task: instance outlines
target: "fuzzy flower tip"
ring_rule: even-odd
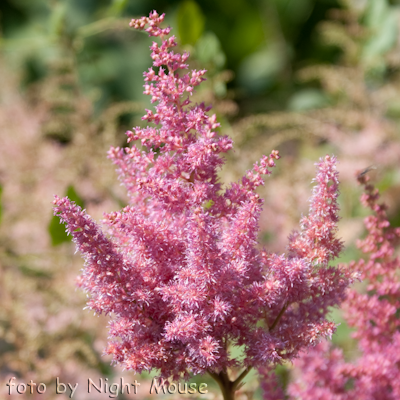
[[[334,158],[327,157],[320,161],[309,217],[302,220],[302,230],[291,242],[289,256],[272,254],[260,249],[257,242],[259,217],[263,203],[256,191],[280,157],[277,150],[264,157],[239,182],[231,184],[224,192],[218,178],[218,171],[224,162],[221,154],[232,149],[232,139],[219,135],[216,116],[207,114],[210,108],[190,101],[191,92],[204,80],[205,70],[187,72],[188,55],[171,51],[176,45],[175,37],[169,36],[170,28],[160,28],[164,16],[152,11],[151,16],[131,21],[131,25],[161,39],[161,44],[154,42],[151,46],[153,65],[145,75],[145,91],[156,105],[142,117],[153,125],[146,128],[137,127],[127,133],[131,147],[111,148],[108,155],[116,165],[121,180],[128,192],[130,204],[122,210],[104,216],[107,234],[79,207],[67,199],[55,198],[55,212],[66,225],[86,263],[79,285],[89,294],[89,307],[100,313],[112,314],[109,345],[105,353],[112,354],[114,362],[139,373],[145,370],[159,369],[161,378],[188,378],[189,374],[208,372],[217,379],[231,367],[266,367],[294,357],[300,349],[311,346],[332,333],[336,327],[324,318],[328,308],[339,303],[349,282],[344,270],[328,266],[328,261],[336,257],[342,245],[334,237],[337,219],[337,175]],[[242,346],[245,352],[241,360],[234,359],[230,350],[233,346]]]

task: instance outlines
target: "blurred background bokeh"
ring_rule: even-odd
[[[208,70],[207,79],[193,96],[193,101],[211,104],[221,123],[220,133],[234,137],[235,147],[221,173],[221,180],[227,183],[235,181],[263,155],[277,148],[283,157],[259,194],[266,200],[260,226],[260,241],[271,251],[284,252],[288,235],[307,210],[316,160],[328,153],[338,156],[341,181],[341,211],[340,234],[347,248],[338,262],[346,262],[361,257],[354,243],[364,232],[362,220],[366,213],[359,204],[360,189],[356,183],[355,174],[371,166],[370,175],[388,204],[391,223],[400,225],[400,79],[399,2],[385,0],[9,0],[1,0],[0,5],[0,373],[1,393],[7,393],[6,382],[14,375],[18,382],[44,382],[48,388],[45,394],[28,396],[39,399],[68,398],[68,393],[55,395],[55,380],[58,376],[62,382],[79,383],[76,399],[107,399],[110,394],[87,394],[87,378],[102,379],[149,382],[150,376],[137,377],[110,366],[109,360],[101,356],[107,337],[107,319],[84,312],[85,294],[75,290],[75,281],[83,262],[52,212],[53,194],[68,195],[99,221],[103,213],[119,209],[128,201],[106,154],[110,146],[125,146],[125,130],[144,123],[140,118],[151,104],[143,94],[143,71],[152,65],[148,48],[152,40],[144,33],[129,29],[129,19],[147,15],[153,9],[166,14],[166,23],[172,27],[182,50],[190,51],[190,67]],[[348,359],[358,352],[343,322],[333,341],[345,349]],[[242,391],[244,398],[261,398],[254,373]],[[283,382],[287,382],[289,366],[278,370]],[[217,386],[212,386],[205,398],[218,397]],[[342,322],[340,311],[331,314],[336,321]],[[194,381],[211,383],[207,377],[195,377]],[[149,397],[143,389],[138,397]]]

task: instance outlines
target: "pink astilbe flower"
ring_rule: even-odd
[[[115,363],[139,373],[145,370],[159,369],[161,378],[187,379],[189,375],[208,372],[219,384],[226,399],[231,399],[242,380],[251,368],[271,367],[284,360],[292,359],[302,349],[330,336],[335,329],[335,324],[324,319],[327,309],[340,303],[351,278],[345,270],[327,265],[341,251],[342,243],[333,237],[336,230],[338,184],[335,158],[327,156],[318,163],[317,184],[312,197],[309,217],[303,219],[301,232],[292,236],[289,256],[272,254],[258,248],[258,220],[263,202],[256,191],[279,157],[277,150],[266,156],[237,183],[231,184],[224,192],[216,174],[224,161],[220,154],[232,149],[232,139],[218,135],[215,115],[209,116],[205,104],[193,105],[189,99],[193,89],[203,81],[205,70],[185,73],[188,54],[175,53],[171,50],[176,44],[174,36],[168,37],[169,29],[159,28],[164,17],[154,12],[148,17],[132,21],[131,25],[161,38],[162,44],[153,43],[151,47],[154,67],[145,73],[145,92],[157,103],[154,111],[149,110],[143,119],[154,123],[157,127],[137,128],[127,132],[129,142],[139,141],[146,151],[142,151],[134,144],[129,148],[111,148],[109,156],[117,166],[119,175],[128,192],[130,204],[121,211],[105,215],[107,234],[83,211],[68,199],[55,198],[55,212],[67,226],[86,262],[79,285],[90,295],[88,306],[97,313],[111,314],[110,339],[106,353],[111,354]],[[232,358],[231,346],[242,346],[244,354],[240,360]],[[229,375],[231,368],[243,370],[234,381]]]
[[[369,255],[368,259],[350,263],[350,269],[359,271],[361,279],[367,281],[366,294],[351,289],[344,304],[347,323],[356,331],[351,335],[357,339],[361,356],[353,362],[346,362],[340,349],[329,349],[328,343],[321,343],[317,348],[301,357],[296,363],[300,374],[298,380],[290,386],[290,392],[293,397],[305,400],[331,399],[340,400],[400,400],[400,320],[399,316],[400,302],[400,259],[394,253],[400,239],[400,228],[391,228],[387,218],[385,204],[378,204],[379,192],[369,183],[367,175],[360,175],[358,179],[360,183],[365,185],[365,192],[361,198],[362,203],[375,213],[365,219],[365,225],[369,233],[364,240],[359,241],[358,246],[364,253]]]

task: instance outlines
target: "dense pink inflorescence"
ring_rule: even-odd
[[[313,351],[303,355],[296,363],[299,370],[299,379],[289,387],[292,397],[307,400],[329,399],[342,400],[367,400],[371,399],[398,400],[400,396],[400,320],[399,316],[400,302],[400,259],[394,253],[400,239],[400,228],[391,228],[387,217],[385,204],[378,204],[379,193],[372,185],[368,184],[368,177],[360,175],[358,179],[366,187],[361,202],[375,213],[365,219],[365,225],[368,231],[366,238],[358,243],[359,248],[368,255],[368,259],[350,263],[350,269],[359,271],[361,279],[367,281],[366,293],[350,290],[344,305],[346,312],[345,316],[349,326],[355,329],[353,337],[357,339],[361,356],[353,362],[346,362],[340,349],[330,349],[327,343],[322,343]]]
[[[313,345],[333,332],[336,326],[324,318],[328,307],[339,304],[351,279],[345,270],[328,266],[328,262],[337,256],[343,244],[333,237],[336,229],[338,184],[335,158],[327,156],[318,163],[317,183],[312,197],[309,217],[302,219],[302,230],[290,238],[290,256],[272,254],[257,247],[258,220],[263,202],[255,191],[263,182],[262,175],[268,175],[279,155],[276,150],[265,156],[240,181],[223,190],[216,173],[223,163],[221,154],[232,148],[231,138],[219,136],[216,131],[219,125],[203,104],[193,105],[189,99],[193,90],[204,78],[205,71],[185,72],[188,55],[175,53],[170,49],[176,46],[175,37],[168,37],[169,29],[160,28],[163,17],[154,12],[148,17],[132,21],[131,26],[149,31],[150,36],[159,36],[163,43],[151,45],[153,66],[145,75],[145,91],[157,105],[142,118],[156,126],[144,128],[138,127],[127,133],[131,148],[111,148],[109,156],[117,166],[119,175],[128,192],[130,204],[121,211],[105,215],[107,235],[77,206],[67,199],[55,198],[55,212],[67,226],[86,262],[79,284],[90,296],[89,307],[99,313],[111,314],[110,337],[107,353],[112,355],[115,362],[135,371],[159,369],[161,377],[186,378],[192,373],[221,373],[232,367],[266,367],[294,357],[300,349]],[[245,356],[240,361],[232,358],[230,351],[233,346],[243,346]],[[146,150],[141,150],[136,146],[137,140]]]

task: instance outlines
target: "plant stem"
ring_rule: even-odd
[[[220,388],[223,395],[224,400],[234,400],[236,390],[239,388],[242,381],[247,375],[251,371],[252,367],[247,367],[238,377],[236,380],[232,381],[230,380],[228,375],[226,371],[220,372],[219,374],[209,371],[208,372],[211,377],[217,382]]]
[[[275,328],[278,323],[280,319],[281,318],[288,307],[289,305],[290,304],[286,303],[285,304],[281,310],[273,323],[269,329],[271,331]]]
[[[213,379],[217,382],[221,390],[224,400],[234,400],[235,394],[233,388],[233,383],[235,382],[230,381],[230,380],[226,371],[225,371],[218,373],[219,374],[209,371],[208,372]]]
[[[209,375],[217,382],[220,388],[223,395],[223,400],[234,400],[236,391],[240,387],[243,380],[247,375],[251,371],[252,367],[248,365],[242,372],[234,381],[230,381],[227,371],[225,370],[219,373],[208,371]],[[285,303],[278,315],[269,329],[270,332],[276,327],[289,305],[289,303]]]

